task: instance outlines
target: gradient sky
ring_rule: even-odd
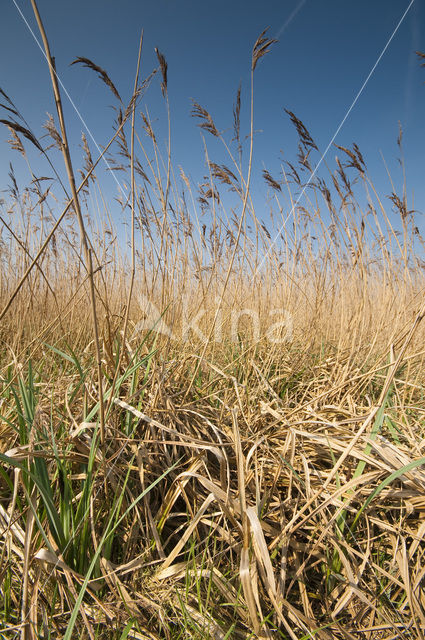
[[[325,150],[411,2],[407,0],[267,0],[261,3],[248,0],[217,0],[213,3],[183,0],[119,0],[76,0],[72,2],[39,0],[38,5],[47,31],[59,76],[99,146],[109,141],[113,119],[113,96],[92,71],[68,64],[78,56],[88,57],[107,71],[126,102],[133,87],[140,31],[144,29],[142,76],[146,76],[157,64],[154,46],[165,55],[168,65],[174,167],[181,165],[196,184],[206,172],[201,132],[191,114],[191,97],[208,110],[229,141],[232,136],[232,112],[237,86],[242,82],[242,130],[249,133],[249,95],[251,47],[261,31],[269,26],[269,36],[280,40],[259,63],[255,75],[255,175],[253,186],[256,203],[264,200],[268,188],[258,176],[264,166],[277,178],[281,159],[295,160],[298,140],[284,108],[291,110],[305,123],[321,151]],[[383,155],[398,189],[402,183],[397,147],[398,121],[403,126],[408,195],[415,208],[425,212],[425,68],[421,68],[414,50],[425,51],[425,1],[415,0],[334,141],[347,147],[356,142],[364,155],[371,177],[383,197],[392,191],[381,155]],[[49,75],[43,56],[17,8],[22,12],[38,39],[38,34],[29,0],[2,0],[0,30],[0,87],[12,98],[37,135],[41,135],[47,112],[54,112]],[[19,180],[28,183],[24,162],[5,144],[9,134],[5,128],[0,129],[0,190],[8,186],[9,161],[13,161]],[[144,100],[161,138],[166,136],[166,113],[157,77]],[[84,127],[67,99],[63,98],[76,166],[81,162],[80,133]],[[210,136],[206,135],[211,160],[222,161],[226,158]],[[37,156],[32,157],[33,168],[40,174],[50,175]],[[332,167],[337,149],[331,147],[325,159]]]

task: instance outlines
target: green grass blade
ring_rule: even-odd
[[[126,516],[145,496],[151,490],[173,470],[180,461],[179,459],[141,493],[131,504],[123,515],[118,520],[113,527],[109,528],[111,523],[115,517],[115,511],[113,512],[107,528],[100,541],[97,549],[92,559],[73,609],[63,640],[72,640],[72,636],[76,620],[89,582],[94,569],[99,559],[102,550],[105,543],[118,527],[121,522]]]
[[[361,515],[371,502],[381,491],[395,480],[399,479],[401,476],[418,467],[425,465],[425,457],[424,457],[414,461],[395,471],[386,478],[381,484],[376,487],[366,500],[364,504],[360,509],[357,514],[353,522],[352,527],[353,528],[359,519]]]

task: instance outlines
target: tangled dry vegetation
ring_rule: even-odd
[[[71,186],[67,208],[58,216],[60,171],[53,182],[32,172],[30,186],[21,191],[11,168],[10,206],[2,208],[1,225],[0,620],[2,638],[161,639],[194,638],[386,639],[425,638],[425,518],[424,359],[422,238],[404,194],[379,199],[359,149],[339,147],[340,158],[326,178],[315,173],[316,143],[293,112],[287,112],[299,135],[298,164],[284,163],[279,179],[263,171],[270,192],[271,226],[256,216],[250,197],[253,127],[248,151],[240,136],[241,92],[235,100],[233,146],[227,144],[209,112],[195,102],[193,114],[206,132],[225,144],[229,158],[224,165],[208,161],[209,174],[197,193],[183,172],[175,176],[168,151],[163,156],[147,113],[135,118],[154,74],[141,83],[137,69],[134,95],[126,108],[107,73],[88,59],[78,58],[110,87],[118,102],[114,136],[105,154],[130,195],[121,207],[130,227],[130,258],[110,219],[87,140],[80,189],[75,186],[64,130],[51,118],[46,126],[50,141],[42,145],[4,91],[11,147],[27,159],[32,145],[49,161],[49,144],[63,149]],[[274,43],[263,32],[253,48],[252,81],[257,62]],[[164,102],[168,108],[166,60],[157,51]],[[238,211],[228,216],[222,202],[225,189],[240,202]],[[281,309],[280,340],[270,332],[270,319]]]

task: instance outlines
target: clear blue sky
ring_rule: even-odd
[[[78,56],[88,57],[107,71],[126,102],[132,91],[140,30],[144,29],[142,75],[147,75],[157,64],[154,47],[158,47],[168,61],[169,95],[171,110],[174,167],[181,166],[198,183],[206,172],[201,135],[191,114],[191,97],[210,111],[218,128],[232,137],[232,108],[238,84],[242,82],[242,129],[249,132],[249,72],[252,45],[263,28],[270,26],[269,36],[280,40],[259,63],[255,75],[255,165],[257,177],[264,166],[277,178],[281,158],[295,160],[298,141],[284,108],[293,111],[308,127],[320,150],[324,151],[408,6],[409,0],[270,0],[260,2],[233,0],[206,2],[182,0],[119,0],[75,0],[71,2],[39,0],[38,5],[48,34],[58,73],[99,146],[107,142],[111,133],[113,96],[91,70],[68,64]],[[347,147],[356,141],[382,196],[392,192],[380,154],[384,155],[398,187],[401,183],[396,142],[399,120],[403,126],[409,196],[414,193],[416,209],[425,211],[425,68],[421,68],[414,50],[425,51],[425,2],[415,0],[335,141]],[[12,0],[3,0],[0,27],[0,87],[13,99],[37,135],[41,135],[46,112],[54,112],[49,75],[43,56]],[[17,166],[17,174],[25,183],[23,163],[7,146],[8,131],[0,128],[0,189],[7,188],[10,159]],[[157,77],[145,98],[151,117],[158,120],[158,133],[165,138],[166,113]],[[73,152],[78,166],[81,124],[68,101],[64,99]],[[15,0],[34,32],[38,35],[29,0]],[[267,188],[261,179],[253,179],[256,202],[266,196]],[[210,159],[220,161],[225,157],[209,137]],[[332,167],[336,150],[331,147],[326,159]]]

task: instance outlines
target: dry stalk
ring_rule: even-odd
[[[104,454],[105,440],[105,426],[102,369],[98,324],[92,255],[91,250],[89,246],[75,181],[67,136],[57,75],[54,60],[51,55],[49,43],[37,5],[35,0],[31,0],[31,2],[43,43],[48,64],[60,126],[62,138],[62,150],[71,190],[75,212],[76,212],[80,231],[81,240],[85,257],[85,266],[89,275],[90,294],[91,300],[92,322],[95,346],[99,396],[99,410],[101,443]]]

